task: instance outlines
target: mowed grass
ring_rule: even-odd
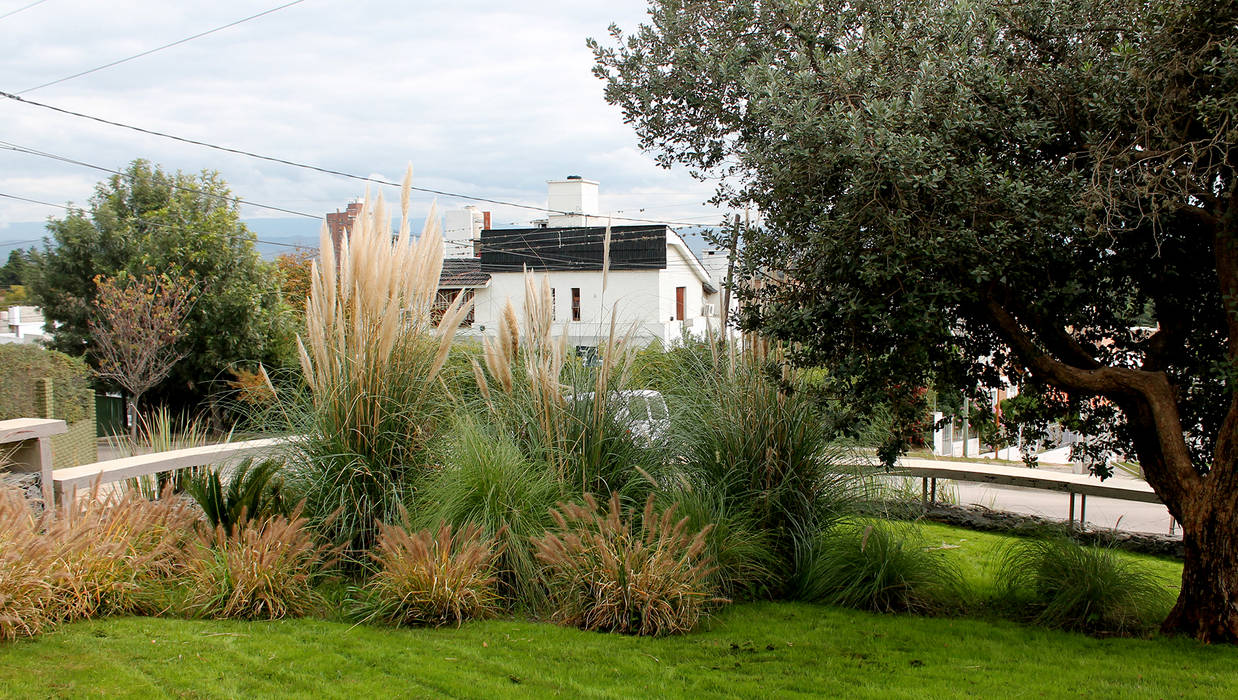
[[[526,620],[493,620],[438,630],[394,629],[311,619],[258,623],[141,618],[116,618],[66,625],[38,639],[0,646],[0,697],[159,696],[202,698],[251,697],[781,697],[940,698],[944,697],[1029,698],[1081,696],[1135,698],[1238,697],[1238,648],[1206,647],[1184,639],[1099,639],[997,620],[880,615],[807,604],[765,603],[730,606],[698,632],[678,637],[647,639],[584,632]],[[976,586],[991,585],[988,553],[1009,538],[928,524],[927,542],[959,546],[948,550]],[[1175,580],[1181,566],[1171,561],[1139,557],[1160,576]]]

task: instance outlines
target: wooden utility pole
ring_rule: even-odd
[[[723,293],[722,331],[726,338],[729,319],[731,292],[737,247],[740,232],[739,215],[736,213],[734,230],[729,248],[728,267]],[[745,230],[748,224],[746,209],[745,216]]]

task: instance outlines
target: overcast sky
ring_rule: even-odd
[[[283,4],[286,0],[91,0],[49,0],[0,19],[0,90],[67,109],[195,139],[348,172],[399,180],[408,162],[413,164],[415,185],[544,207],[547,181],[575,173],[601,182],[603,213],[713,224],[721,214],[703,204],[713,187],[692,180],[684,170],[664,171],[637,148],[634,134],[617,109],[605,104],[585,38],[604,38],[611,21],[629,30],[646,17],[644,0],[574,1],[565,0],[412,2],[396,0],[310,0],[124,64],[41,89],[27,89],[223,25]],[[0,98],[0,140],[118,170],[139,156],[176,170],[218,169],[240,198],[316,215],[335,210],[364,191],[363,183],[192,146],[99,124]],[[0,193],[53,202],[85,204],[104,172],[0,149]],[[0,198],[0,240],[13,222],[41,221],[64,211]],[[485,204],[497,224],[526,223],[533,213]],[[284,217],[289,215],[244,206],[243,218]],[[0,0],[0,16],[31,4],[32,0]],[[453,208],[469,202],[439,197],[439,208]],[[417,214],[424,213],[431,197],[414,197]]]

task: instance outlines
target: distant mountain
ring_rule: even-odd
[[[290,218],[246,219],[242,221],[259,240],[255,247],[264,258],[272,259],[282,253],[293,251],[299,247],[314,250],[318,248],[321,221],[305,218]],[[12,222],[0,228],[0,263],[13,248],[42,247],[42,238],[47,235],[46,222]],[[704,249],[711,247],[703,235],[711,227],[690,227],[677,230],[688,246],[696,255],[701,256]],[[414,233],[419,233],[424,225],[424,219],[415,219],[410,222]]]

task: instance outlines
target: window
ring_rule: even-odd
[[[676,287],[676,303],[675,320],[681,321],[685,319],[686,297],[686,287]]]
[[[581,321],[581,299],[580,288],[571,288],[571,321]]]
[[[466,302],[471,302],[474,297],[474,290],[470,288],[463,289],[440,289],[436,291],[436,296],[431,308],[431,320],[436,324],[440,322],[447,309],[456,299],[458,295],[463,294]],[[474,309],[472,305],[461,323],[461,327],[472,327],[474,320]]]

